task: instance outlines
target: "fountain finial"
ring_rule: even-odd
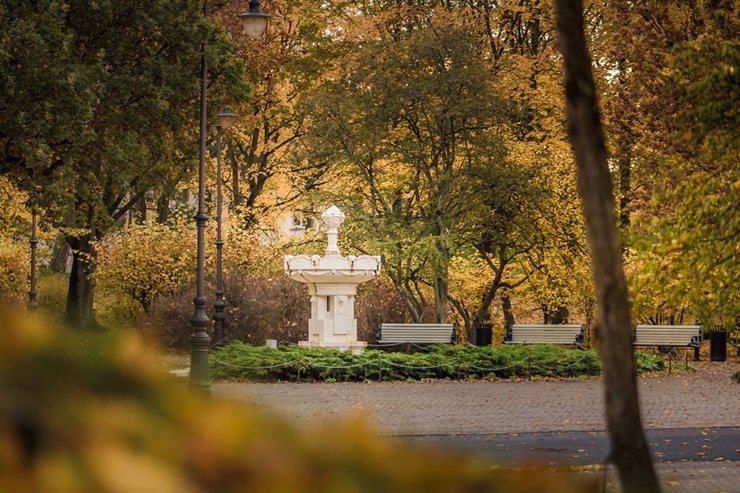
[[[333,205],[322,214],[321,217],[327,228],[327,238],[328,244],[324,255],[341,255],[337,243],[338,229],[344,221],[346,216],[340,209]]]

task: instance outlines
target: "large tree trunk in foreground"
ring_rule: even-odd
[[[578,168],[578,184],[582,200],[592,259],[592,270],[598,298],[600,337],[599,351],[604,373],[607,420],[612,447],[612,456],[624,491],[632,493],[646,493],[661,492],[653,466],[640,417],[629,307],[614,209],[614,203],[603,133],[596,98],[595,87],[583,27],[583,8],[581,0],[556,0],[559,43],[565,66],[565,82],[569,130]]]

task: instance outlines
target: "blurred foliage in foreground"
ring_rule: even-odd
[[[258,414],[245,405],[221,401],[194,393],[167,378],[139,343],[133,339],[105,346],[98,357],[91,357],[87,348],[81,351],[75,331],[50,330],[27,316],[4,316],[4,341],[0,349],[0,491],[57,493],[80,492],[180,492],[383,492],[596,492],[596,485],[568,474],[541,472],[507,472],[485,469],[460,457],[408,450],[372,434],[359,418],[331,428],[297,429],[275,419]]]
[[[576,377],[601,375],[601,364],[596,350],[583,351],[551,345],[474,346],[470,345],[432,345],[425,348],[414,347],[418,351],[412,354],[368,349],[361,354],[317,348],[304,348],[292,345],[281,345],[277,349],[264,346],[255,347],[235,341],[211,355],[212,377],[223,380],[294,381],[299,380],[332,382],[337,381],[377,381],[443,379],[485,379],[535,377]],[[637,353],[636,361],[639,371],[658,371],[664,368],[666,362],[658,355]]]

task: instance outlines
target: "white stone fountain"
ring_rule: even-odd
[[[299,342],[300,346],[315,347],[325,347],[361,353],[367,345],[366,341],[357,341],[357,321],[354,315],[354,307],[357,285],[378,276],[381,268],[381,256],[342,256],[337,245],[338,229],[345,220],[345,216],[336,206],[332,206],[320,216],[327,227],[328,243],[324,256],[289,255],[284,257],[284,269],[287,275],[293,279],[308,285],[311,305],[311,317],[308,324],[308,340]]]

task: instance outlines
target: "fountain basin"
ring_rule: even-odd
[[[364,282],[377,276],[381,268],[381,256],[351,256],[345,257],[337,255],[323,257],[317,256],[296,255],[298,256],[284,256],[284,270],[290,278],[303,283],[317,283],[322,284],[331,283],[346,284],[344,283],[356,284]]]

